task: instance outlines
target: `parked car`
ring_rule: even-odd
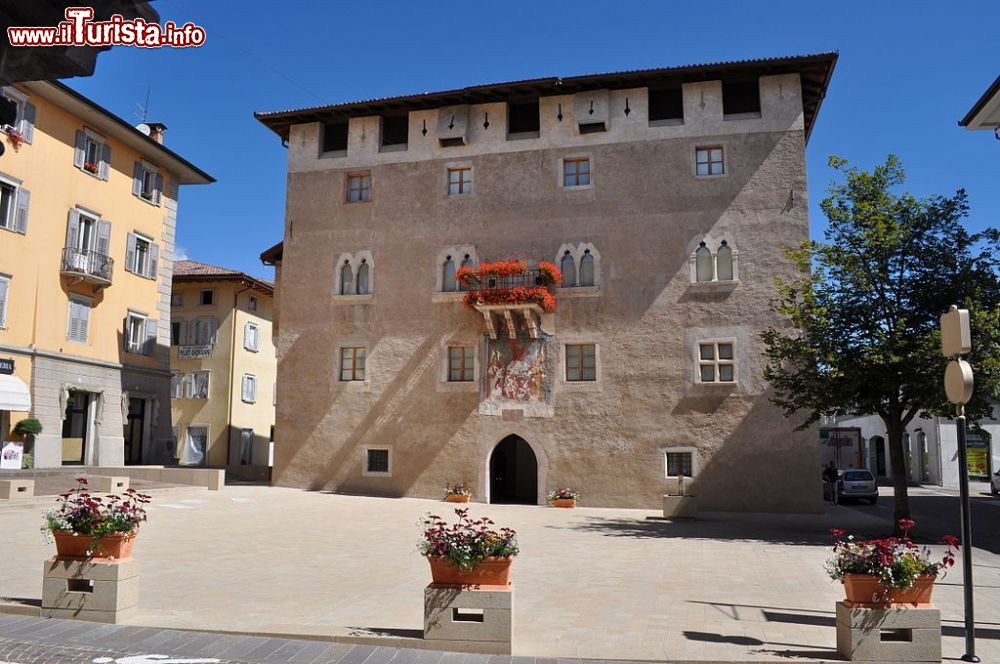
[[[838,503],[848,499],[866,500],[871,504],[875,504],[879,496],[876,480],[870,471],[863,469],[849,469],[841,473],[838,483]]]
[[[997,470],[991,478],[991,493],[995,496],[1000,495],[1000,470]]]

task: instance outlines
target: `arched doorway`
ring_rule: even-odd
[[[529,444],[521,437],[512,434],[497,444],[490,457],[490,503],[537,505],[537,486],[538,470],[536,457]]]

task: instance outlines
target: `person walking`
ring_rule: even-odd
[[[823,477],[825,481],[829,482],[830,486],[830,497],[831,503],[836,504],[838,503],[838,484],[839,474],[833,461],[830,461],[823,471]]]

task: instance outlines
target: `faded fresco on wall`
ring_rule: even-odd
[[[479,412],[483,414],[500,415],[506,410],[519,411],[526,417],[551,417],[553,413],[553,358],[551,337],[542,333],[537,339],[525,338],[511,339],[507,337],[495,339],[487,339],[485,367]]]

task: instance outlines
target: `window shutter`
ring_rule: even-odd
[[[24,116],[22,122],[21,133],[25,143],[30,144],[33,142],[34,129],[36,114],[36,107],[29,103],[24,103]]]
[[[76,248],[78,243],[79,211],[75,209],[70,209],[68,217],[66,244],[66,248]]]
[[[132,193],[136,196],[141,196],[142,188],[142,182],[143,168],[140,162],[134,162],[133,174]]]
[[[109,251],[111,227],[111,222],[104,220],[98,222],[97,227],[97,243],[96,247],[97,253],[105,256],[109,256]]]
[[[158,244],[152,243],[150,245],[150,259],[148,262],[148,272],[147,276],[155,280],[158,276],[158,266],[159,248]]]
[[[134,352],[135,349],[131,346],[130,324],[129,326],[130,316],[127,314],[123,320],[123,345],[126,352]]]
[[[147,318],[145,328],[145,340],[142,354],[150,356],[154,354],[156,345],[158,321]]]
[[[244,375],[242,379],[242,389],[241,389],[243,401],[249,401],[249,376]]]
[[[259,327],[255,325],[252,328],[252,333],[251,337],[252,345],[252,351],[259,351]]]
[[[99,169],[99,177],[103,180],[108,180],[111,160],[111,145],[105,142],[103,146],[103,152]]]
[[[134,272],[134,265],[137,239],[135,235],[130,233],[127,238],[127,246],[125,266],[126,271]]]
[[[6,306],[8,297],[9,281],[6,279],[0,279],[0,328],[6,325]]]
[[[27,229],[29,204],[30,200],[30,192],[22,187],[18,189],[16,209],[14,225],[14,230],[19,233],[25,234]]]
[[[163,189],[163,184],[164,182],[162,174],[158,173],[155,176],[155,186],[153,194],[153,203],[160,206],[161,198],[161,193]]]
[[[213,344],[217,343],[217,335],[219,324],[218,320],[212,317],[209,321],[209,339],[208,343]]]
[[[79,340],[83,342],[87,342],[89,333],[89,319],[90,309],[89,305],[82,302],[78,303],[79,319]]]
[[[187,321],[181,320],[177,321],[179,325],[179,329],[177,341],[177,345],[187,345]]]
[[[74,166],[78,168],[82,168],[85,160],[86,144],[86,134],[81,130],[77,130],[75,137]]]
[[[253,350],[251,337],[252,333],[252,323],[246,322],[244,329],[244,348],[248,350]]]
[[[193,398],[194,394],[194,374],[187,374],[182,378],[184,396],[187,398]]]
[[[70,340],[76,341],[79,340],[79,320],[78,303],[74,300],[70,300],[69,307],[67,337]]]

